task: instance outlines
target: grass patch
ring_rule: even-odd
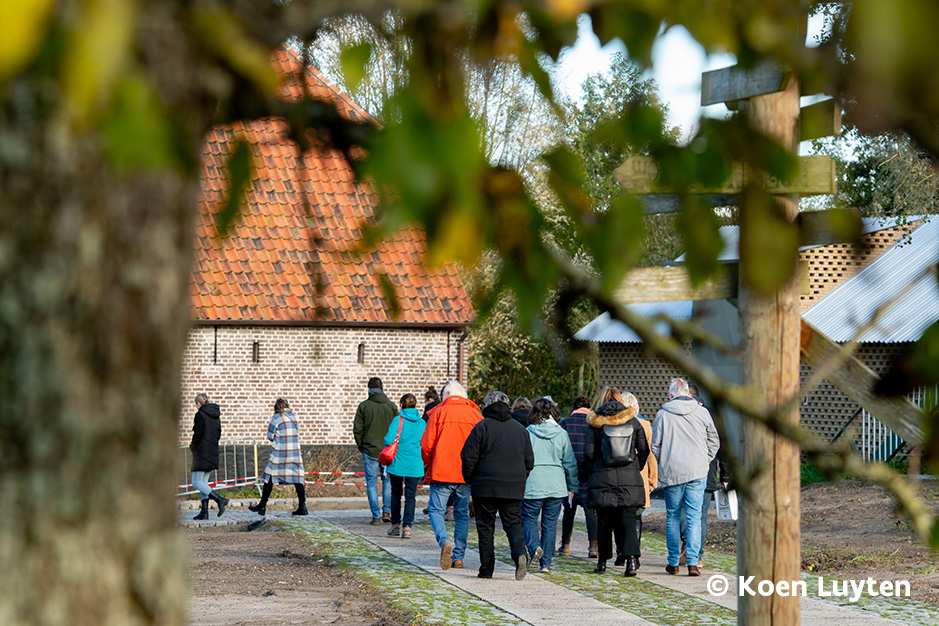
[[[813,483],[817,483],[828,482],[828,478],[814,465],[810,463],[801,463],[800,472],[802,485]]]

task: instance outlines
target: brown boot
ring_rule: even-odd
[[[588,554],[588,558],[598,558],[598,546],[596,540],[589,541]]]
[[[560,556],[570,556],[570,543],[562,543],[557,550],[557,554]]]

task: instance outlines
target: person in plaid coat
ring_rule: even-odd
[[[269,422],[267,436],[272,443],[272,447],[268,463],[262,477],[264,483],[260,503],[248,506],[250,510],[261,515],[266,515],[266,505],[275,481],[279,484],[293,484],[296,490],[299,505],[292,515],[307,515],[305,488],[305,472],[299,442],[298,420],[285,398],[277,398],[274,407],[275,414]]]

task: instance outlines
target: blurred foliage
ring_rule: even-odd
[[[380,190],[382,207],[371,238],[417,222],[427,231],[430,262],[457,261],[472,268],[488,252],[499,258],[485,284],[491,309],[510,292],[517,326],[544,336],[553,354],[564,355],[585,294],[611,307],[609,295],[623,274],[643,257],[667,258],[672,226],[682,234],[696,281],[712,273],[720,244],[714,220],[685,192],[726,181],[732,163],[742,163],[775,178],[785,178],[796,164],[789,148],[753,129],[743,115],[703,123],[692,141],[680,146],[641,81],[596,83],[596,92],[622,93],[612,108],[591,108],[575,115],[578,142],[537,145],[538,162],[516,156],[538,136],[486,131],[491,128],[545,127],[551,114],[566,121],[546,69],[577,36],[577,14],[587,10],[602,44],[618,36],[641,71],[651,62],[653,42],[661,31],[682,25],[710,52],[730,52],[744,68],[767,58],[791,67],[815,91],[839,96],[851,124],[867,135],[894,133],[931,164],[939,161],[939,82],[937,76],[939,5],[918,0],[861,0],[839,5],[831,37],[815,48],[804,47],[806,1],[718,0],[713,2],[625,0],[590,3],[561,1],[415,2],[408,1],[325,3],[318,0],[144,3],[127,0],[63,0],[59,2],[4,2],[0,41],[0,193],[23,180],[17,168],[42,168],[82,153],[75,146],[101,146],[118,177],[135,176],[140,169],[180,168],[195,181],[202,134],[209,126],[272,115],[288,119],[291,138],[303,146],[312,132],[350,154],[353,144],[365,149],[349,161]],[[370,134],[336,114],[334,107],[307,99],[286,105],[279,97],[267,54],[290,39],[306,51],[326,29],[343,32],[338,63],[346,69],[354,96],[368,86],[369,64],[391,54],[393,71],[378,76],[384,132]],[[741,205],[740,218],[757,226],[740,246],[766,260],[743,275],[750,286],[771,290],[791,276],[799,237],[756,187]],[[684,202],[676,218],[643,218],[637,198],[616,194],[603,178],[619,156],[634,150],[655,158],[661,183],[674,187]],[[527,101],[510,101],[500,117],[468,96],[475,88],[482,103],[510,78]],[[858,197],[876,196],[886,160],[876,160],[872,184],[859,171]],[[178,79],[166,56],[197,70],[198,83]],[[168,56],[154,51],[169,33],[179,39]],[[746,415],[756,410],[730,393],[729,400]],[[173,135],[154,142],[152,156],[133,143]],[[664,232],[663,241],[650,246],[647,233]],[[921,350],[934,355],[933,332]],[[539,199],[549,197],[557,210],[548,211]],[[626,66],[621,76],[640,76]],[[483,127],[481,119],[505,121]]]

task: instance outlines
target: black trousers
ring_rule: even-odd
[[[480,561],[479,575],[486,577],[491,577],[495,566],[494,543],[495,517],[497,512],[502,521],[503,529],[508,537],[513,563],[517,564],[519,557],[527,553],[521,514],[522,499],[488,498],[473,497],[477,530]]]
[[[262,487],[262,491],[261,498],[258,505],[262,507],[265,507],[272,492],[273,484],[272,480],[268,480]],[[305,483],[294,483],[295,488],[298,500],[299,507],[304,507],[306,500],[305,487]]]
[[[598,560],[604,561],[613,557],[613,534],[616,536],[617,551],[622,547],[622,556],[640,556],[640,550],[639,539],[635,522],[637,507],[604,507],[596,509],[598,526]]]
[[[567,498],[564,498],[563,502],[561,544],[566,544],[570,543],[573,530],[573,526],[576,514],[577,507],[580,506],[575,502],[572,506],[568,504]],[[592,509],[583,507],[585,515],[588,538],[588,541],[595,541],[597,536],[597,517],[596,512]]]

